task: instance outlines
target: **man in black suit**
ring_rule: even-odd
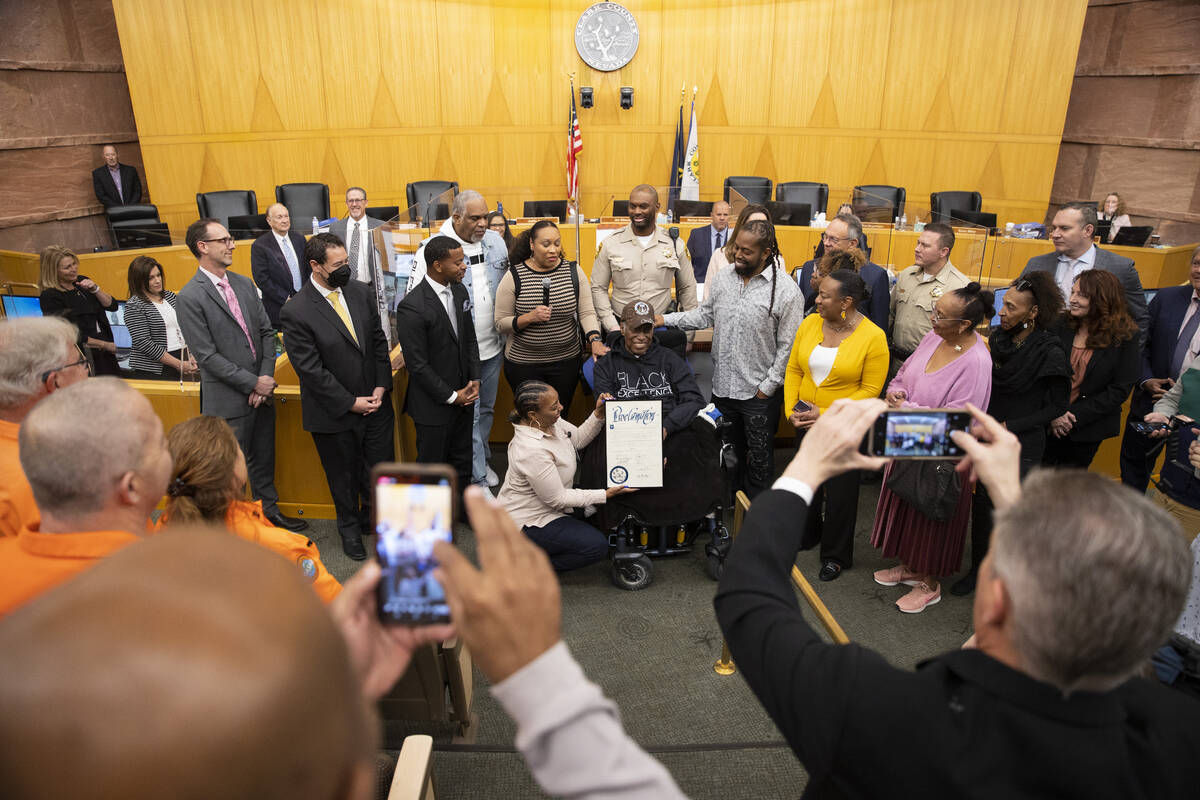
[[[1050,236],[1055,252],[1036,256],[1028,261],[1021,276],[1033,271],[1046,271],[1052,273],[1065,298],[1069,300],[1071,284],[1080,273],[1089,269],[1102,269],[1113,273],[1120,281],[1124,289],[1130,314],[1137,324],[1144,340],[1148,323],[1147,304],[1141,282],[1133,260],[1096,247],[1092,242],[1097,222],[1096,208],[1092,205],[1081,203],[1070,203],[1062,207],[1053,218]]]
[[[996,525],[975,593],[971,645],[923,662],[916,671],[894,667],[863,646],[824,643],[805,619],[790,579],[813,490],[831,477],[853,469],[878,469],[885,461],[859,454],[860,443],[886,405],[880,400],[838,401],[808,431],[795,458],[772,488],[756,497],[726,563],[715,600],[716,615],[738,668],[810,775],[805,796],[884,797],[903,784],[907,795],[929,797],[1192,797],[1200,780],[1200,702],[1138,676],[1149,656],[1166,640],[1184,605],[1192,560],[1177,523],[1151,501],[1096,474],[1077,470],[1035,472],[1020,485],[1018,437],[975,408],[979,438],[955,431],[953,440],[968,453],[967,469],[980,477],[996,504]],[[919,735],[903,735],[880,720],[919,720]]]
[[[438,235],[425,244],[426,277],[402,299],[397,311],[398,334],[409,376],[403,409],[414,419],[419,463],[449,463],[457,473],[460,491],[471,483],[473,406],[478,395],[481,369],[471,309],[471,299],[461,282],[467,268],[461,244],[448,236]]]
[[[271,230],[256,239],[251,246],[251,270],[254,281],[262,295],[262,303],[273,326],[280,328],[280,310],[290,297],[300,290],[309,277],[310,268],[305,256],[305,240],[303,235],[290,229],[290,215],[288,209],[277,202],[267,209],[266,218]]]
[[[140,204],[142,199],[142,186],[136,170],[133,166],[119,164],[116,147],[112,144],[103,146],[102,153],[106,165],[97,168],[92,172],[94,190],[98,200],[105,207]]]
[[[1141,374],[1133,391],[1121,445],[1120,458],[1121,479],[1124,484],[1138,491],[1146,492],[1153,464],[1148,454],[1161,440],[1151,438],[1134,430],[1128,423],[1140,422],[1152,411],[1154,404],[1166,394],[1180,377],[1181,373],[1194,363],[1196,353],[1200,352],[1200,328],[1189,321],[1200,314],[1200,246],[1192,255],[1188,284],[1159,289],[1149,304],[1147,334],[1141,350]]]
[[[362,540],[363,531],[370,531],[371,488],[368,471],[377,463],[394,460],[394,419],[389,392],[392,383],[387,341],[381,329],[373,291],[364,284],[351,280],[345,244],[336,236],[326,233],[313,236],[305,245],[304,258],[311,271],[311,280],[286,302],[280,315],[289,357],[300,381],[303,428],[311,433],[329,484],[344,552],[353,560],[365,560],[366,552]]]
[[[729,228],[730,206],[725,200],[714,202],[710,218],[711,225],[695,229],[688,235],[687,248],[697,283],[704,283],[709,262],[713,253],[727,243],[730,232]]]

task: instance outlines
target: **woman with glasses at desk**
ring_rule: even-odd
[[[79,344],[85,348],[92,362],[94,374],[119,376],[121,372],[116,356],[116,346],[111,328],[105,312],[118,310],[118,301],[87,276],[79,274],[79,260],[74,252],[62,246],[49,246],[42,251],[38,284],[40,307],[43,315],[64,317],[79,329]]]
[[[194,376],[197,372],[197,364],[187,351],[176,313],[177,302],[175,293],[165,289],[165,277],[161,264],[149,256],[137,256],[130,264],[128,272],[129,299],[125,308],[125,319],[132,341],[130,368],[138,378],[176,380],[183,376]]]

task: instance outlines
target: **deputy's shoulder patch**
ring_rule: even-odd
[[[314,559],[310,557],[304,556],[299,559],[298,563],[303,577],[310,582],[314,582],[317,575],[317,567]]]

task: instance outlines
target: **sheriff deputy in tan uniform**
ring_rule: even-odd
[[[650,303],[654,314],[665,314],[672,299],[671,289],[673,284],[679,311],[697,308],[697,284],[684,241],[671,239],[667,232],[656,227],[655,221],[659,208],[658,193],[653,187],[643,184],[632,189],[629,199],[630,225],[604,240],[594,262],[590,278],[594,305],[602,327],[606,333],[619,330],[618,316],[629,302],[640,299]],[[658,333],[659,343],[683,355],[687,338],[682,331],[667,329]]]
[[[949,258],[955,239],[953,229],[946,223],[930,223],[920,235],[914,253],[914,265],[899,273],[891,295],[889,321],[890,347],[893,358],[893,369],[898,369],[897,359],[900,363],[909,357],[932,327],[931,314],[937,299],[947,292],[965,287],[970,280],[951,264]]]

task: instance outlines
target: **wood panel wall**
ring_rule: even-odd
[[[569,73],[595,89],[596,108],[579,112],[585,142],[581,172],[584,214],[595,217],[636,183],[666,184],[681,85],[698,86],[702,199],[718,197],[724,176],[737,174],[829,182],[834,203],[855,183],[890,183],[907,187],[912,212],[927,206],[931,190],[977,189],[1003,220],[1041,219],[1049,198],[1086,5],[1085,0],[767,0],[731,3],[713,0],[627,0],[641,28],[641,44],[632,64],[613,74],[594,72],[579,59],[573,46],[573,25],[588,3],[557,0],[431,0],[336,2],[321,0],[113,0],[149,185],[165,220],[177,231],[194,218],[196,191],[252,187],[265,208],[278,182],[319,180],[330,185],[335,214],[344,214],[341,195],[350,184],[366,187],[371,205],[403,205],[408,181],[438,177],[480,189],[515,215],[522,200],[563,198]],[[616,96],[621,85],[635,88],[634,109],[620,111]]]

